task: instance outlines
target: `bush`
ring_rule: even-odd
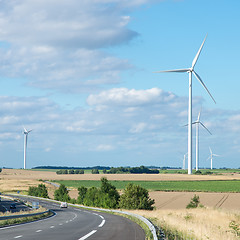
[[[119,207],[121,208],[130,209],[140,209],[153,210],[153,206],[152,206],[155,202],[155,201],[149,198],[149,194],[147,189],[146,191],[146,189],[141,187],[141,186],[130,183],[129,183],[124,190],[124,192],[120,197]]]
[[[0,168],[0,174],[2,172],[2,168]]]
[[[88,189],[86,187],[82,186],[78,188],[78,197],[77,201],[79,204],[83,204],[84,203],[84,199],[86,195]]]
[[[59,188],[56,191],[55,189],[54,195],[54,199],[58,201],[66,202],[70,202],[71,199],[68,193],[69,193],[69,192],[65,186],[66,185],[61,184]]]
[[[83,204],[89,206],[99,207],[108,208],[118,208],[118,204],[120,196],[115,186],[111,185],[105,177],[101,178],[101,186],[100,188],[92,187],[88,189],[84,187],[83,186],[78,188],[79,195],[77,201],[79,204]]]
[[[199,206],[200,202],[199,196],[195,194],[193,198],[192,198],[190,202],[186,207],[187,209],[192,208],[197,208]]]
[[[38,187],[29,187],[28,194],[28,195],[33,196],[45,198],[49,198],[47,189],[45,185],[43,184],[39,184]]]
[[[99,174],[99,170],[97,169],[92,169],[92,174]]]

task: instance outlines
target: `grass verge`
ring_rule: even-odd
[[[52,212],[48,212],[46,213],[34,216],[28,217],[24,217],[12,219],[0,220],[0,227],[3,227],[13,225],[24,223],[31,222],[45,218],[49,217],[54,214]]]

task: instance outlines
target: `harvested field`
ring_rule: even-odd
[[[4,169],[0,175],[0,179],[32,179],[37,180],[41,179],[46,180],[100,180],[103,176],[110,180],[117,180],[121,181],[125,180],[132,181],[181,181],[210,180],[231,180],[236,179],[240,180],[240,174],[233,174],[229,173],[222,175],[198,175],[176,174],[76,174],[57,175],[55,172],[41,171],[25,170],[17,169]]]
[[[205,206],[215,208],[222,208],[230,210],[235,210],[240,211],[240,193],[204,193],[200,192],[196,193],[192,192],[161,192],[155,191],[149,193],[151,198],[155,200],[155,205],[156,209],[184,209],[194,195],[195,194],[199,196],[200,198],[200,203],[204,205]]]

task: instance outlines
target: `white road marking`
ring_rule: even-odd
[[[20,235],[13,238],[17,239],[22,237],[24,236]]]
[[[54,228],[56,226],[52,226],[49,228]]]
[[[101,227],[105,224],[105,220],[101,221],[103,222],[97,227]]]
[[[61,222],[59,225],[63,225]]]
[[[36,231],[37,233],[42,231],[43,230],[38,230]]]
[[[66,221],[67,224],[69,221]]]
[[[100,215],[99,215],[103,220],[104,218],[104,217]]]
[[[84,240],[91,236],[92,235],[98,231],[96,230],[94,230],[92,231],[79,239],[77,240]]]

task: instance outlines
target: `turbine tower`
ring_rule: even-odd
[[[27,131],[25,127],[23,127],[24,129],[23,133],[24,135],[24,169],[26,169],[26,157],[27,145],[27,141],[28,135],[32,130]]]
[[[210,147],[209,146],[210,154],[210,155],[207,160],[210,159],[211,159],[211,171],[213,168],[213,156],[215,156],[219,157],[221,155],[213,154],[213,153]]]
[[[190,68],[183,69],[179,69],[163,71],[158,71],[155,73],[172,72],[183,73],[187,72],[189,75],[189,98],[188,117],[188,174],[192,174],[192,72],[194,75],[202,85],[208,93],[215,103],[216,103],[214,99],[204,83],[200,77],[195,71],[194,68],[196,64],[202,49],[205,42],[207,36],[206,36],[195,57],[193,60],[192,65]]]
[[[184,154],[183,161],[183,165],[182,169],[185,170],[185,169],[186,155],[189,153],[185,153],[187,154]]]
[[[196,124],[196,171],[200,170],[199,169],[199,125],[200,125],[208,131],[210,135],[211,134],[212,136],[212,134],[207,128],[200,120],[201,111],[200,109],[198,116],[197,121],[193,122],[193,124]]]

